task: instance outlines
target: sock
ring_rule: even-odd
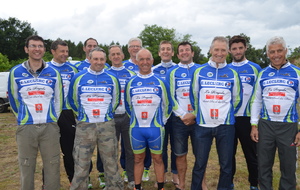
[[[135,184],[135,186],[136,190],[140,190],[141,188],[141,184]]]
[[[159,183],[161,182],[157,182],[158,188],[158,190],[163,189],[164,185],[164,182]]]

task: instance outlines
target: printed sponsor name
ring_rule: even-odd
[[[111,88],[109,87],[83,87],[81,88],[82,92],[110,92],[111,90]]]
[[[157,93],[158,92],[158,88],[149,88],[145,87],[143,88],[136,88],[132,90],[132,94],[149,93]]]
[[[290,80],[282,79],[269,79],[271,80],[267,80],[263,82],[263,86],[276,85],[276,84],[280,85],[283,85],[294,86],[294,82]]]
[[[201,85],[204,86],[210,86],[223,87],[227,87],[227,88],[231,86],[231,83],[226,81],[217,81],[205,80],[201,80]]]
[[[20,85],[25,85],[38,83],[43,84],[48,84],[52,82],[52,80],[48,79],[44,79],[39,78],[35,79],[30,79],[20,80]]]
[[[145,99],[143,100],[137,100],[138,105],[139,104],[152,103],[152,100],[150,99]]]
[[[181,81],[177,81],[177,86],[185,86],[190,85],[190,82],[192,81],[188,80],[179,80]]]

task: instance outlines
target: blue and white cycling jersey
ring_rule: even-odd
[[[120,103],[118,107],[115,112],[115,114],[124,114],[126,112],[124,102],[124,93],[125,85],[130,78],[135,75],[136,75],[136,73],[132,71],[127,69],[123,66],[119,67],[115,67],[113,66],[110,68],[106,70],[111,71],[109,72],[114,73],[118,80],[119,80],[121,88],[121,98]]]
[[[293,65],[289,62],[288,62],[279,69],[269,66],[265,68],[259,73],[258,78],[255,84],[254,90],[250,100],[251,118],[251,124],[257,125],[259,118],[271,121],[284,122],[298,122],[297,101],[298,97],[299,99],[300,83],[299,85],[300,77],[300,68]]]
[[[240,107],[242,103],[242,85],[238,73],[234,70],[232,68],[228,67],[226,62],[218,65],[216,68],[216,63],[210,60],[208,63],[199,68],[194,72],[190,88],[191,94],[191,103],[193,107],[196,117],[196,121],[198,125],[205,127],[216,127],[222,124],[227,125],[232,125],[235,123],[235,119],[234,115]]]
[[[171,61],[166,63],[165,62],[161,62],[161,63],[152,67],[152,69],[153,73],[165,80],[166,79],[166,75],[168,71],[169,70],[173,68],[173,67],[177,65],[178,64],[176,64]]]
[[[66,101],[66,97],[67,97],[71,80],[78,71],[75,66],[74,67],[71,63],[67,62],[61,64],[57,63],[53,60],[49,62],[46,63],[48,64],[52,67],[56,69],[60,74],[63,82],[64,96],[64,101]],[[65,110],[65,105],[64,108]]]
[[[131,78],[127,83],[125,87],[125,108],[127,113],[130,117],[130,127],[163,127],[171,113],[171,103],[169,102],[169,98],[168,87],[165,83],[165,81],[151,72],[150,74],[146,75],[142,75],[139,73]]]
[[[123,66],[124,64],[125,68],[130,70],[136,73],[140,72],[139,71],[139,67],[134,63],[133,63],[131,59],[123,61]]]
[[[68,97],[68,106],[74,111],[77,116],[77,120],[91,123],[104,122],[113,119],[114,112],[119,104],[120,100],[120,85],[118,80],[114,74],[104,69],[102,71],[98,72],[93,71],[89,68],[76,74],[71,81]]]
[[[232,68],[236,71],[237,71],[240,77],[242,83],[243,89],[243,100],[242,104],[240,108],[236,114],[236,116],[250,116],[249,104],[249,100],[251,96],[256,79],[258,74],[261,69],[261,67],[257,64],[247,60],[238,63],[236,62],[232,62],[231,64],[227,65]]]
[[[8,82],[8,92],[10,104],[13,111],[17,118],[18,125],[37,124],[53,122],[57,122],[58,119],[63,107],[63,101],[64,97],[62,81],[60,74],[57,70],[51,67],[43,62],[45,66],[38,75],[37,77],[33,76],[27,69],[25,65],[27,61],[23,63],[16,66],[11,69]]]
[[[190,98],[190,85],[192,76],[195,70],[201,66],[192,62],[192,63],[188,64],[184,64],[180,63],[167,72],[166,79],[167,84],[170,86],[170,95],[172,99],[172,101],[173,111],[176,116],[182,117],[187,113],[193,112],[193,109],[191,105]]]

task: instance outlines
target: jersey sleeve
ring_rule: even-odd
[[[18,108],[20,105],[18,98],[18,87],[15,81],[15,76],[14,76],[16,68],[13,68],[10,72],[8,82],[8,95],[11,109],[17,118],[18,112]]]
[[[56,115],[57,115],[57,119],[58,119],[63,108],[64,102],[64,97],[63,84],[62,79],[60,73],[56,70],[55,70],[57,77],[57,81],[54,88],[54,100],[55,106],[54,104]]]
[[[233,99],[234,113],[238,113],[237,112],[241,106],[242,105],[243,95],[242,84],[240,78],[238,74],[235,70],[232,69],[232,70],[234,73],[234,83],[232,95]]]
[[[251,98],[250,99],[250,108],[251,118],[250,122],[252,125],[256,125],[258,124],[259,116],[260,112],[262,108],[262,90],[260,84],[260,79],[262,75],[262,72],[260,72],[256,81]]]

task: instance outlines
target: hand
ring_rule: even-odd
[[[294,146],[299,147],[300,145],[300,132],[298,132],[293,143]]]
[[[259,138],[258,137],[258,131],[257,126],[253,125],[252,124],[252,129],[250,134],[251,138],[254,142],[258,142]]]
[[[182,117],[181,118],[182,122],[186,125],[193,125],[195,122],[195,115],[191,113],[188,113],[186,114]]]

